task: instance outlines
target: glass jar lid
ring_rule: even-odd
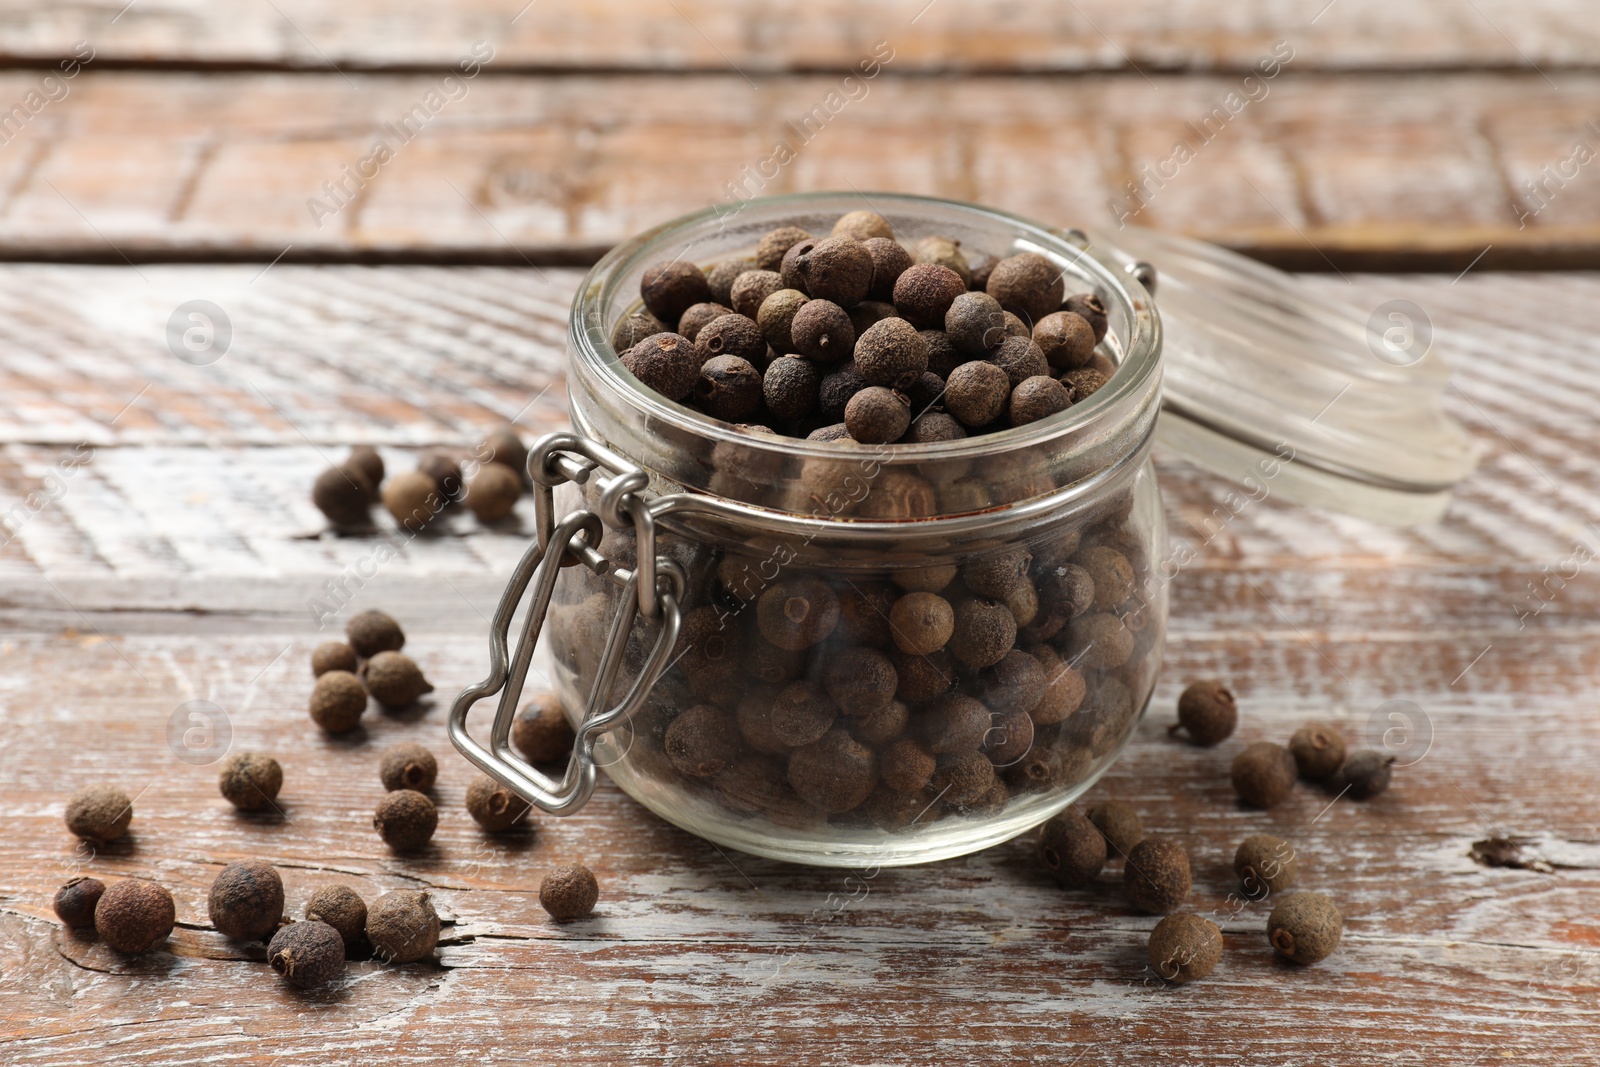
[[[1431,328],[1419,307],[1394,300],[1369,313],[1315,293],[1291,275],[1205,242],[1141,228],[1086,235],[1085,249],[1143,279],[1152,265],[1164,335],[1163,405],[1157,440],[1205,469],[1239,481],[1257,499],[1265,493],[1390,524],[1428,523],[1444,516],[1455,485],[1475,468],[1480,448],[1440,404],[1450,370],[1431,344]]]

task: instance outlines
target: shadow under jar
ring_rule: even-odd
[[[458,699],[451,735],[472,761],[548,811],[573,811],[587,796],[597,766],[652,812],[717,844],[787,861],[838,866],[911,864],[964,854],[1007,839],[1049,818],[1090,787],[1122,750],[1148,703],[1162,657],[1167,611],[1164,583],[1151,570],[1164,554],[1163,512],[1149,456],[1160,398],[1161,332],[1150,295],[1128,272],[1086,252],[1084,237],[969,205],[904,196],[873,196],[904,245],[933,234],[956,238],[968,254],[1041,253],[1066,273],[1066,293],[1099,293],[1111,324],[1098,352],[1116,368],[1101,390],[1054,416],[1016,428],[931,445],[827,443],[749,432],[669,401],[634,380],[607,341],[616,323],[637,305],[640,277],[648,265],[687,254],[702,265],[749,254],[763,233],[789,223],[824,234],[860,197],[815,194],[753,201],[729,217],[706,212],[657,228],[614,250],[590,272],[575,303],[570,332],[572,434],[547,437],[529,458],[549,566],[533,546],[495,619],[494,675]],[[580,738],[565,781],[554,782],[521,762],[505,739],[541,627],[554,683]],[[466,708],[496,692],[501,703],[488,748],[465,732]],[[514,655],[504,644],[513,613],[529,588],[534,602]]]

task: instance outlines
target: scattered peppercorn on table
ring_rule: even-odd
[[[313,17],[281,3],[318,52],[231,52],[221,7],[181,41],[137,8],[83,27],[102,60],[152,55],[345,71],[222,74],[94,69],[22,135],[33,169],[11,191],[0,248],[98,263],[0,265],[0,1056],[7,1064],[190,1063],[256,1055],[300,1062],[426,1064],[459,1058],[563,1063],[1589,1063],[1600,1044],[1600,357],[1587,341],[1600,275],[1487,273],[1540,256],[1582,257],[1598,212],[1583,172],[1506,212],[1503,173],[1536,175],[1586,134],[1596,76],[1497,3],[1478,15],[1439,8],[1426,35],[1357,33],[1341,5],[1269,33],[1294,47],[1279,75],[1177,176],[1143,185],[1137,202],[1080,153],[1082,176],[1054,169],[1060,114],[1122,145],[1126,173],[1172,149],[1150,124],[1202,114],[1244,77],[1178,71],[1162,48],[1165,8],[1085,5],[1095,25],[1150,76],[1037,77],[1041,66],[1091,67],[1107,38],[1050,21],[1042,6],[916,5],[863,27],[861,11],[820,7],[792,16],[781,41],[737,29],[746,16],[683,0],[666,12],[428,9],[430,37],[387,41],[360,4]],[[1070,225],[1113,196],[1137,221],[1207,233],[1271,257],[1348,274],[1308,277],[1316,295],[1368,310],[1404,300],[1423,310],[1433,346],[1453,365],[1446,404],[1486,453],[1439,525],[1394,529],[1286,503],[1156,452],[1173,562],[1162,672],[1150,712],[1109,771],[1040,842],[1037,831],[968,856],[911,868],[794,866],[720,847],[677,830],[602,779],[590,804],[564,820],[518,807],[461,759],[445,737],[445,712],[487,669],[486,633],[506,577],[534,534],[531,499],[495,484],[420,532],[377,517],[367,533],[335,537],[310,497],[317,473],[374,444],[391,475],[317,482],[318,503],[360,517],[382,481],[398,509],[448,474],[430,467],[439,446],[464,447],[511,419],[525,442],[565,426],[567,314],[582,272],[558,264],[719,196],[758,143],[721,142],[767,121],[738,111],[747,76],[771,93],[777,121],[805,114],[848,73],[871,92],[840,90],[843,105],[782,168],[786,189],[904,185],[896,168],[967,139],[965,177],[931,167],[929,190]],[[853,323],[822,300],[774,306],[751,332],[736,315],[696,324],[726,355],[694,397],[701,409],[831,404],[827,382],[774,377],[770,397],[739,361],[771,331],[823,364]],[[465,92],[318,227],[305,224],[305,198],[370,150],[365,122],[393,121],[443,75],[361,73],[400,60],[407,70],[454,70]],[[1394,757],[1392,780],[1368,800],[1293,778],[1363,748]],[[157,212],[124,184],[90,181],[108,158],[193,159]],[[479,31],[452,19],[507,25],[485,69],[576,66],[576,74],[468,73],[441,44]],[[1272,42],[1204,34],[1183,64],[1253,70]],[[289,116],[364,132],[318,163],[279,140]],[[1121,854],[1148,864],[1148,911],[1189,882],[1179,914],[1162,918],[1130,907]],[[1471,157],[1413,127],[1418,99],[1436,101],[1435,126],[1492,131]],[[1081,364],[1088,337],[1068,318],[1037,340],[1052,367]],[[133,801],[126,833],[102,847],[67,832],[117,831],[124,816],[99,793],[68,811],[76,789],[103,783]],[[640,132],[678,108],[711,108],[667,153]],[[337,647],[348,622],[381,608],[404,627],[399,651],[380,621],[360,649]],[[1403,174],[1371,163],[1382,152],[1352,129],[1399,137],[1415,162]],[[1296,158],[1298,194],[1274,185],[1259,137]],[[404,248],[410,264],[377,267],[293,262]],[[519,719],[522,751],[564,743],[550,716]],[[678,48],[693,72],[585,75],[654,62]],[[1000,73],[893,80],[956,58]],[[245,264],[159,264],[208,234],[207,254]],[[1009,397],[1017,421],[1057,406],[1050,390]],[[727,305],[757,318],[771,292],[732,287]],[[1424,212],[1412,197],[1419,173],[1452,177]],[[1434,275],[1348,273],[1352,263],[1434,266]],[[246,142],[212,107],[259,115]],[[1224,679],[1237,722],[1216,689],[1178,696],[1195,679]],[[617,157],[594,147],[625,126],[636,143]],[[207,300],[206,335],[174,310]],[[921,261],[957,268],[951,248],[916,249]],[[862,33],[869,76],[837,26]],[[894,419],[863,406],[863,438]],[[378,930],[377,957],[341,953]],[[485,117],[526,124],[504,142]]]

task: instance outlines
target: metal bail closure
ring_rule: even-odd
[[[530,454],[528,467],[535,481],[538,536],[519,561],[490,624],[490,673],[484,681],[462,691],[452,706],[448,734],[455,747],[478,768],[548,813],[565,816],[584,806],[596,783],[594,747],[599,735],[627,721],[642,706],[667,664],[681,627],[680,602],[687,578],[677,561],[654,555],[654,516],[648,504],[635,494],[645,486],[645,473],[597,443],[567,432],[542,437]],[[558,781],[537,770],[510,747],[510,733],[538,638],[548,613],[561,568],[579,563],[620,587],[617,616],[612,622],[564,776]],[[660,618],[660,627],[653,646],[632,685],[620,699],[611,704],[635,619],[641,614]],[[566,481],[584,482],[602,467],[600,512],[578,509],[553,522],[553,487]],[[640,566],[633,570],[617,567],[597,550],[605,525],[635,529]],[[474,703],[496,693],[500,695],[487,749],[467,732],[467,716]],[[531,584],[533,593],[512,658],[507,656],[510,625]]]

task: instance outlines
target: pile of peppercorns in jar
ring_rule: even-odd
[[[934,236],[909,249],[896,241],[888,220],[867,210],[841,216],[828,236],[819,238],[796,226],[781,226],[762,236],[753,258],[724,261],[706,271],[684,259],[655,264],[641,278],[642,308],[621,319],[610,338],[624,365],[640,382],[668,398],[748,429],[828,441],[929,443],[963,438],[1047,419],[1103,387],[1115,366],[1095,349],[1108,330],[1107,310],[1095,294],[1065,295],[1063,273],[1037,252],[969,260],[955,240]]]

